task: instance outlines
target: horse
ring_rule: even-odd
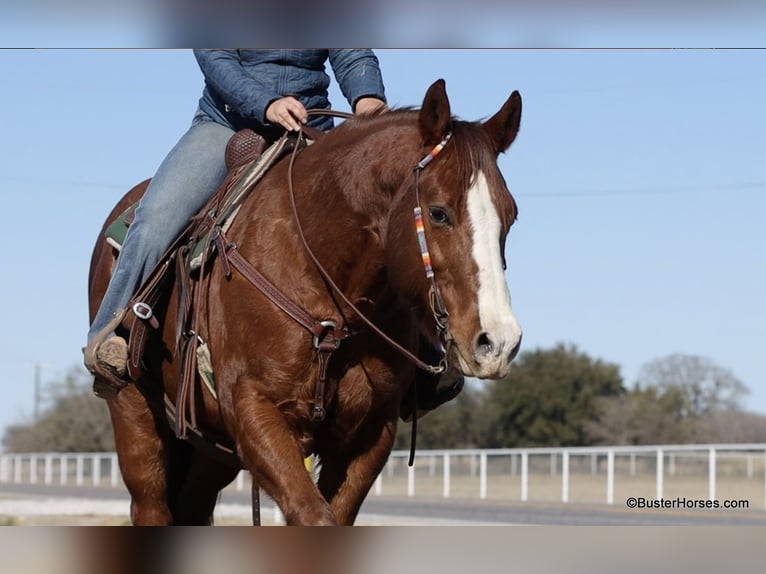
[[[521,330],[512,310],[505,274],[505,239],[518,211],[496,160],[516,139],[521,117],[521,96],[515,90],[491,119],[471,122],[453,116],[443,79],[428,88],[420,108],[396,108],[376,115],[351,117],[299,152],[277,162],[243,201],[218,254],[208,264],[205,293],[199,297],[197,337],[208,342],[218,397],[200,390],[194,397],[197,426],[230,444],[242,466],[279,507],[288,525],[352,525],[366,496],[391,452],[402,407],[424,369],[443,370],[417,361],[416,348],[421,338],[445,352],[443,361],[466,376],[497,379],[506,376],[521,343]],[[177,395],[180,369],[176,328],[180,286],[171,286],[159,328],[150,335],[144,358],[144,376],[108,401],[120,467],[131,501],[131,521],[136,525],[210,524],[220,490],[233,481],[240,469],[219,460],[209,450],[175,436],[164,404]],[[99,238],[91,259],[89,299],[92,320],[108,283],[116,252]],[[255,269],[283,294],[283,299],[315,320],[313,332],[255,287],[246,269]],[[142,194],[146,184],[135,187],[116,204],[103,229]],[[318,477],[306,471],[304,459],[313,454],[319,460]],[[318,354],[328,332],[333,353]]]

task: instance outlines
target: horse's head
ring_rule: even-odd
[[[518,133],[521,111],[521,97],[514,91],[499,111],[485,123],[464,122],[452,117],[443,79],[429,88],[418,116],[418,129],[424,158],[450,134],[449,140],[399,197],[391,217],[390,238],[400,235],[388,244],[389,277],[396,290],[419,302],[418,307],[426,310],[420,320],[424,333],[435,338],[434,318],[429,314],[432,284],[426,277],[420,258],[413,212],[418,196],[423,215],[423,226],[433,269],[433,280],[449,315],[447,338],[451,340],[449,362],[466,375],[482,378],[501,378],[507,374],[520,345],[521,330],[511,308],[509,291],[506,284],[504,250],[506,236],[517,215],[516,205],[497,166],[497,156],[509,147]]]

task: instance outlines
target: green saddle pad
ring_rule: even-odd
[[[132,215],[138,205],[138,201],[137,201],[122,212],[114,222],[108,226],[104,233],[107,242],[119,251],[123,245],[129,226],[129,219]]]
[[[107,242],[118,251],[120,252],[129,228],[132,215],[138,205],[138,200],[122,212],[116,220],[112,224],[108,226],[104,233]],[[199,258],[201,255],[207,238],[209,233],[196,242],[191,255],[192,267],[195,268],[199,265]]]

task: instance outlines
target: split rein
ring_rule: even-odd
[[[435,281],[426,239],[421,208],[419,202],[418,177],[420,173],[444,147],[451,137],[450,133],[422,159],[414,167],[416,205],[414,212],[416,231],[426,276],[430,283],[429,300],[444,354],[438,365],[429,365],[387,335],[361,312],[348,298],[337,285],[315,255],[308,243],[298,213],[293,182],[293,166],[305,134],[315,140],[321,132],[302,126],[291,154],[288,169],[288,187],[293,215],[298,229],[298,233],[306,253],[328,285],[368,327],[392,347],[421,369],[432,374],[441,374],[447,370],[447,356],[452,340],[448,327],[449,317]],[[353,334],[346,326],[338,327],[333,320],[317,320],[287,297],[246,260],[238,251],[236,243],[228,242],[219,227],[214,239],[222,256],[225,275],[230,276],[229,263],[276,305],[310,332],[313,336],[313,345],[317,353],[319,364],[319,375],[314,397],[313,420],[319,422],[325,419],[324,395],[329,360],[333,352],[339,348],[341,342]],[[353,114],[329,110],[309,109],[308,115],[327,115],[349,119]],[[417,417],[414,412],[413,425]]]
[[[452,340],[448,330],[448,315],[436,283],[427,244],[420,205],[418,183],[419,174],[441,151],[451,137],[451,132],[422,159],[414,167],[416,205],[414,212],[416,230],[426,277],[430,281],[429,302],[437,327],[437,331],[444,348],[444,354],[438,365],[430,365],[399,344],[386,334],[363,314],[347,297],[333,280],[314,254],[305,237],[297,210],[292,176],[294,162],[300,147],[300,141],[304,135],[303,126],[298,135],[298,143],[292,151],[288,171],[288,186],[293,214],[304,249],[326,282],[365,324],[388,344],[416,365],[420,369],[433,374],[441,374],[447,370],[447,354]],[[353,114],[333,110],[311,109],[306,111],[310,115],[329,115],[346,119],[353,118]]]

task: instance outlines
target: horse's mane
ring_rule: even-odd
[[[469,185],[471,177],[478,171],[482,171],[488,174],[494,171],[496,163],[496,157],[492,150],[492,143],[489,136],[481,126],[480,122],[465,121],[453,115],[451,121],[452,140],[445,150],[445,156],[449,154],[456,163],[461,182],[465,186]],[[368,133],[396,125],[417,125],[419,109],[411,106],[393,108],[389,110],[379,110],[363,116],[356,116],[335,129],[352,130],[363,130]]]

